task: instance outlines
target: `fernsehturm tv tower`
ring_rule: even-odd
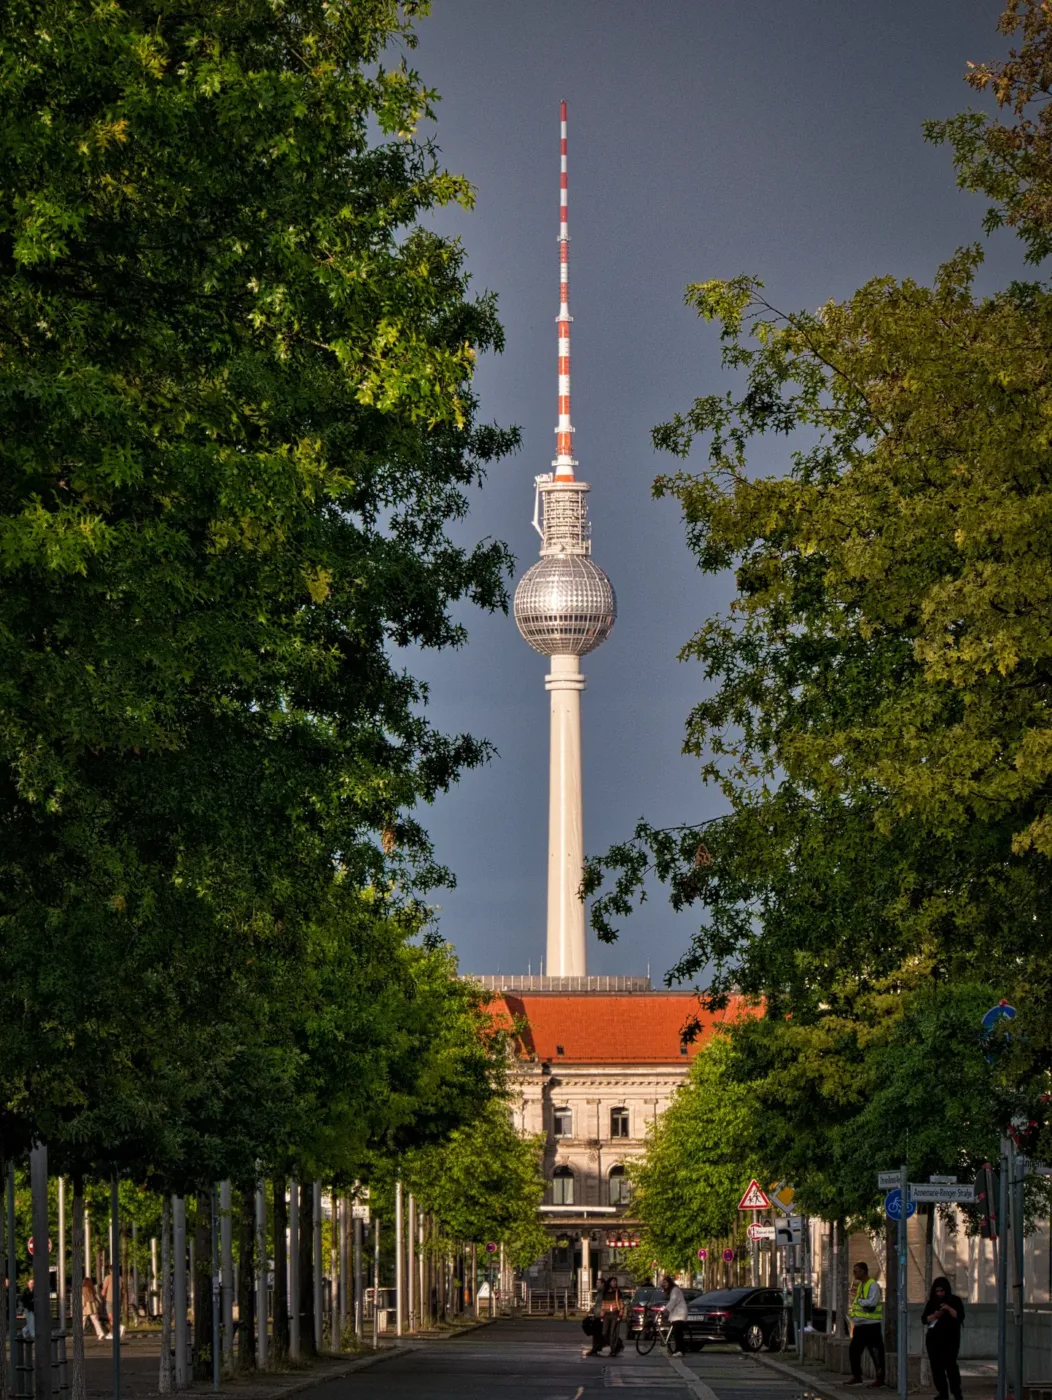
[[[551,696],[547,951],[546,969],[549,976],[587,976],[584,906],[579,896],[584,861],[581,762],[580,696],[586,684],[578,659],[605,642],[616,620],[616,598],[608,577],[592,560],[587,503],[588,484],[576,478],[571,419],[568,194],[567,155],[567,110],[561,103],[561,155],[559,247],[558,400],[557,452],[552,472],[536,476],[534,525],[541,537],[540,560],[521,578],[515,593],[514,614],[519,630],[531,647],[552,659],[545,685]]]

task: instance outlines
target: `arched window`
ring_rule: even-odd
[[[552,1203],[558,1205],[574,1205],[574,1175],[572,1169],[566,1166],[559,1166],[554,1169],[552,1176]]]
[[[618,1165],[611,1168],[609,1175],[609,1204],[614,1205],[626,1205],[630,1199],[630,1183],[626,1175],[624,1166]]]

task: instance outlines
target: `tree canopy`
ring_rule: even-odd
[[[885,275],[815,312],[781,311],[755,276],[700,281],[687,288],[686,303],[720,330],[723,363],[735,387],[702,397],[654,431],[654,445],[685,460],[682,469],[657,478],[655,494],[677,500],[701,571],[734,573],[735,595],[727,613],[705,619],[682,652],[710,685],[688,718],[684,748],[727,799],[727,815],[674,830],[641,821],[632,838],[589,864],[594,927],[608,939],[656,874],[678,908],[700,907],[701,928],[672,976],[704,978],[713,1001],[737,987],[764,1001],[768,1017],[734,1032],[738,1071],[765,1105],[782,1160],[795,1149],[797,1178],[816,1206],[844,1214],[865,1205],[855,1143],[882,1143],[890,1161],[973,1160],[992,1150],[1015,1110],[1037,1115],[1052,1063],[1047,1013],[1047,925],[1052,823],[1049,729],[1052,568],[1047,525],[1052,502],[1047,443],[1052,295],[1044,282],[1017,283],[985,297],[973,290],[983,251],[976,245],[946,259],[931,286]],[[973,68],[970,81],[1016,115],[1012,126],[973,113],[928,128],[930,138],[951,141],[962,182],[996,200],[987,224],[1016,226],[1034,262],[1048,253],[1052,180],[1046,99],[1052,31],[1047,5],[1016,0],[1001,19],[1005,34],[1023,28],[1023,47],[1004,64]],[[981,1004],[1004,996],[1020,1007],[1019,1032],[990,1082],[976,1041]],[[974,1098],[974,1122],[948,1085],[934,1093],[927,1120],[910,1085],[939,1085],[944,1067],[955,1064]],[[751,453],[757,437],[785,438],[785,470],[759,474]]]
[[[438,733],[425,717],[427,690],[397,659],[401,648],[459,646],[465,635],[456,604],[504,608],[509,555],[498,541],[459,545],[448,531],[467,511],[466,489],[517,442],[516,432],[480,424],[470,378],[478,355],[503,345],[492,296],[470,294],[462,248],[424,226],[431,211],[452,201],[470,205],[471,191],[415,133],[435,98],[407,61],[424,3],[248,0],[233,6],[13,0],[0,24],[0,577],[0,1009],[5,1153],[42,1133],[69,1162],[186,1187],[266,1161],[346,1171],[368,1150],[438,1140],[475,1114],[490,1093],[478,1015],[447,957],[424,947],[423,891],[451,876],[435,867],[419,808],[489,753],[484,740]]]

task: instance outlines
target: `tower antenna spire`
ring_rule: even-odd
[[[573,456],[573,428],[571,422],[571,328],[572,318],[569,308],[569,256],[570,240],[568,220],[567,113],[567,102],[563,100],[560,106],[560,171],[559,242],[559,312],[557,318],[558,356],[558,414],[556,458],[553,462],[556,480],[573,480],[577,463]]]

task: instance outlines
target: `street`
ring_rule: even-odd
[[[795,1400],[801,1389],[734,1348],[691,1354],[683,1360],[668,1357],[660,1347],[642,1358],[631,1344],[616,1358],[584,1358],[586,1342],[579,1323],[544,1320],[501,1321],[454,1339],[422,1344],[411,1352],[344,1379],[321,1386],[315,1392],[319,1400],[469,1400],[481,1400],[495,1393],[532,1400],[584,1400],[613,1389],[629,1388],[642,1400],[781,1400]]]

